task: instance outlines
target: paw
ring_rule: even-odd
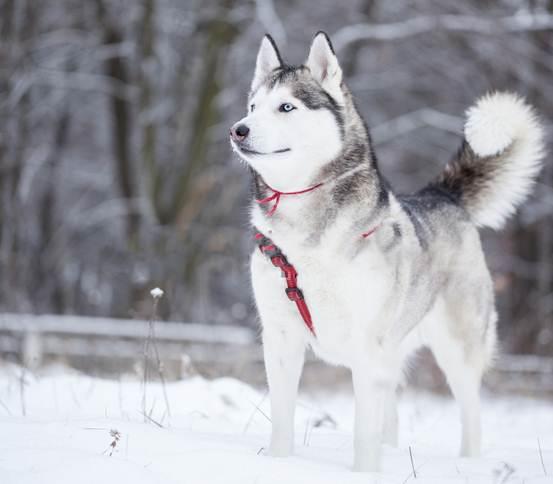
[[[383,443],[395,448],[399,447],[398,446],[398,438],[397,434],[386,434],[383,439]]]
[[[480,457],[481,453],[479,448],[463,448],[460,453],[460,457],[465,458],[471,458]]]
[[[380,458],[374,455],[365,455],[361,457],[359,456],[355,456],[354,464],[353,469],[354,472],[380,472]]]
[[[383,437],[383,443],[391,446],[397,448],[398,446],[398,431],[397,424],[389,424],[385,426]]]
[[[293,450],[291,445],[281,444],[274,444],[272,443],[266,453],[267,455],[280,458],[287,457],[291,455]]]
[[[357,461],[357,459],[354,463],[353,470],[355,472],[360,472],[364,473],[371,472],[378,472],[380,471],[380,467],[379,463],[375,462],[363,461]]]

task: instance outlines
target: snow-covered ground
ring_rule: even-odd
[[[352,448],[352,395],[303,395],[298,404],[295,457],[284,459],[265,457],[261,448],[267,444],[270,428],[267,395],[233,379],[206,380],[198,377],[166,385],[171,416],[166,411],[162,386],[149,382],[146,393],[147,407],[152,420],[145,424],[142,412],[142,382],[128,378],[117,381],[103,380],[59,370],[37,377],[27,374],[21,387],[21,370],[15,367],[3,367],[0,372],[0,484],[132,483],[223,483],[227,484],[300,483],[440,483],[553,483],[553,403],[528,399],[486,396],[484,400],[484,454],[479,459],[463,459],[455,457],[460,437],[457,409],[451,399],[412,392],[404,393],[400,406],[400,445],[399,449],[385,448],[382,474],[370,476],[351,472]],[[416,479],[413,475],[408,447],[412,450]],[[113,449],[114,435],[119,436]]]

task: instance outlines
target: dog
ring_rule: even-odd
[[[497,321],[492,280],[484,258],[478,227],[500,228],[528,194],[539,171],[544,153],[543,131],[534,110],[520,97],[507,93],[489,93],[468,110],[462,146],[440,176],[414,195],[396,195],[380,172],[366,124],[358,112],[327,34],[320,32],[313,39],[305,65],[295,66],[285,64],[271,36],[264,36],[259,49],[245,117],[230,128],[230,145],[252,172],[254,198],[250,212],[259,247],[251,257],[252,286],[262,325],[263,352],[270,395],[272,430],[269,455],[286,457],[293,452],[295,403],[306,347],[329,363],[351,368],[355,400],[354,439],[354,471],[378,471],[381,462],[381,443],[397,444],[396,389],[408,356],[424,345],[431,349],[460,407],[462,426],[461,456],[478,456],[481,447],[480,390],[482,375],[495,354]]]

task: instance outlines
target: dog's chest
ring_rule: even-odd
[[[348,365],[353,349],[368,332],[391,288],[390,269],[379,256],[377,251],[369,247],[356,257],[347,256],[330,243],[313,248],[308,248],[292,239],[286,241],[284,251],[290,263],[294,265],[298,274],[297,281],[298,287],[302,290],[313,321],[316,337],[311,339],[311,346],[319,356],[333,363]],[[260,256],[258,263],[252,269],[260,274],[254,274],[254,285],[262,286],[255,289],[263,324],[293,324],[307,331],[304,321],[292,302],[283,297],[285,284],[279,273],[279,269],[272,266],[269,260]],[[271,298],[271,304],[263,304],[263,300]]]

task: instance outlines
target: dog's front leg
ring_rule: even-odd
[[[355,398],[354,450],[354,470],[362,472],[375,471],[380,470],[381,451],[386,410],[385,405],[392,400],[395,389],[395,383],[389,371],[384,371],[380,362],[366,362],[352,367],[352,373]]]
[[[398,422],[397,399],[396,390],[394,387],[394,391],[390,392],[388,401],[385,404],[385,413],[383,431],[383,442],[397,448],[398,442]]]
[[[265,327],[263,331],[263,342],[265,365],[270,395],[272,430],[269,454],[273,456],[283,457],[291,454],[293,450],[294,434],[294,415],[299,381],[304,362],[305,346],[304,339],[284,329]]]

